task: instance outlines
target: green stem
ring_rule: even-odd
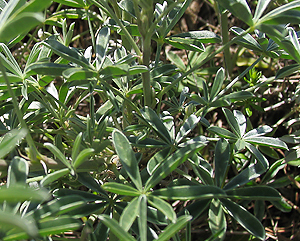
[[[38,159],[41,159],[41,156],[37,149],[31,136],[27,126],[23,118],[23,115],[20,109],[15,95],[12,89],[8,78],[6,74],[5,68],[3,64],[1,58],[0,60],[0,71],[1,71],[7,87],[9,93],[12,99],[13,104],[15,112],[22,128],[27,130],[26,140],[29,146],[30,150],[30,157],[32,162],[38,162]]]
[[[88,24],[91,37],[93,49],[94,51],[96,50],[96,46],[95,37],[93,30],[92,25],[90,18],[89,9],[85,9],[87,16]]]
[[[227,16],[228,14],[226,10],[225,12],[221,13],[220,19],[221,23],[221,27],[222,43],[224,45],[229,42],[229,39],[228,18]],[[226,72],[229,77],[231,76],[232,70],[232,65],[231,60],[232,62],[230,51],[230,46],[229,46],[225,48],[223,52],[224,54],[224,59]]]

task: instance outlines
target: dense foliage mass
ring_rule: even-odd
[[[300,164],[299,117],[299,94],[300,44],[297,30],[300,23],[300,0],[275,1],[267,0],[249,1],[241,0],[92,0],[0,0],[0,165],[1,178],[0,197],[0,240],[142,240],[258,240],[299,239],[298,192],[300,177],[297,173]],[[293,219],[286,221],[284,214],[291,212]]]

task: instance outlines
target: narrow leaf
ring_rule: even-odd
[[[228,167],[229,163],[230,155],[230,146],[228,142],[224,139],[220,139],[217,143],[215,150],[215,183],[218,187],[222,187],[223,184],[225,180]]]
[[[167,241],[171,239],[171,237],[172,237],[189,222],[192,218],[193,217],[189,215],[185,215],[180,217],[179,217],[176,222],[169,225],[167,227],[158,237],[157,241]]]
[[[112,219],[107,215],[103,214],[102,214],[97,217],[100,219],[101,223],[102,222],[108,227],[110,228],[111,232],[115,234],[119,240],[128,241],[135,241],[135,239],[128,233],[118,224],[116,220]]]
[[[141,190],[142,188],[142,183],[138,165],[135,155],[130,144],[128,140],[124,134],[117,130],[115,130],[112,135],[114,145],[117,153],[123,166],[123,167],[130,178],[137,188],[137,189]]]
[[[263,226],[257,218],[250,213],[243,207],[227,199],[221,199],[222,204],[225,206],[229,214],[236,220],[249,232],[256,237],[262,240],[266,239],[265,238],[265,231]]]
[[[120,195],[133,196],[139,196],[140,194],[140,192],[136,189],[128,185],[123,184],[119,183],[112,182],[108,182],[103,185],[102,186],[103,189],[109,192],[115,193]]]
[[[204,185],[200,185],[190,186],[184,185],[182,186],[177,186],[166,188],[162,188],[154,191],[153,190],[152,195],[158,196],[157,197],[169,200],[187,200],[204,199],[221,198],[226,197],[226,196],[225,192],[221,189],[217,187],[208,185],[202,186]]]
[[[119,223],[122,228],[127,232],[131,227],[133,223],[137,217],[139,213],[139,202],[138,197],[133,198],[131,201],[124,209],[120,217]]]

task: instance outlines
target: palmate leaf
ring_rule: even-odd
[[[79,8],[85,8],[86,6],[86,1],[82,0],[54,0],[54,2],[57,2],[63,4],[67,6]]]
[[[221,199],[222,204],[225,206],[229,214],[236,220],[249,232],[256,237],[262,240],[266,239],[265,238],[265,231],[263,226],[257,218],[250,213],[243,207],[227,199]]]
[[[138,190],[142,190],[142,183],[138,165],[135,155],[130,144],[128,140],[124,134],[117,130],[115,130],[112,135],[114,145],[117,153],[123,166],[123,167],[130,178],[135,185]]]
[[[173,171],[181,164],[185,162],[188,158],[198,151],[203,148],[206,144],[205,142],[196,142],[191,144],[190,144],[182,148],[181,148],[171,155],[158,166],[150,177],[147,181],[145,185],[144,190],[147,191],[158,183],[167,176]]]

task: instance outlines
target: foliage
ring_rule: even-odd
[[[55,240],[54,235],[68,238],[67,231],[77,232],[82,240],[192,240],[192,229],[199,219],[211,230],[206,240],[225,240],[232,223],[237,223],[253,237],[263,241],[267,236],[262,221],[265,211],[265,200],[283,212],[292,210],[277,188],[291,184],[291,178],[297,183],[298,177],[281,179],[276,176],[287,164],[300,167],[299,130],[279,138],[273,134],[283,121],[288,128],[299,124],[299,118],[284,121],[299,112],[297,108],[275,126],[264,125],[253,127],[250,117],[256,112],[263,110],[260,103],[266,100],[262,94],[275,81],[299,72],[300,46],[296,26],[300,20],[300,1],[296,0],[274,7],[270,0],[258,0],[256,5],[239,0],[210,1],[220,20],[221,29],[227,29],[227,17],[229,13],[239,20],[240,25],[218,33],[208,30],[201,30],[179,33],[173,31],[192,1],[188,0],[161,1],[129,0],[57,0],[53,1],[37,0],[0,0],[0,84],[1,138],[0,142],[1,174],[8,181],[1,186],[0,235],[2,240]],[[228,49],[235,45],[256,57],[249,65],[234,72],[228,63],[237,57]],[[270,59],[278,61],[284,59],[289,63],[268,79],[257,68],[258,64]],[[75,42],[84,34],[75,35],[75,18],[87,23],[91,46],[80,48]],[[13,55],[26,40],[30,52],[19,57]],[[219,66],[211,66],[210,61],[217,58],[221,52],[223,56]],[[215,114],[224,121],[222,127],[211,118]],[[297,105],[299,101],[299,85],[292,99]],[[187,62],[180,57],[175,49],[187,53]],[[172,50],[163,53],[167,44]],[[161,61],[164,54],[170,62]],[[83,105],[87,108],[83,111],[79,108]],[[254,202],[254,212],[250,209]]]

